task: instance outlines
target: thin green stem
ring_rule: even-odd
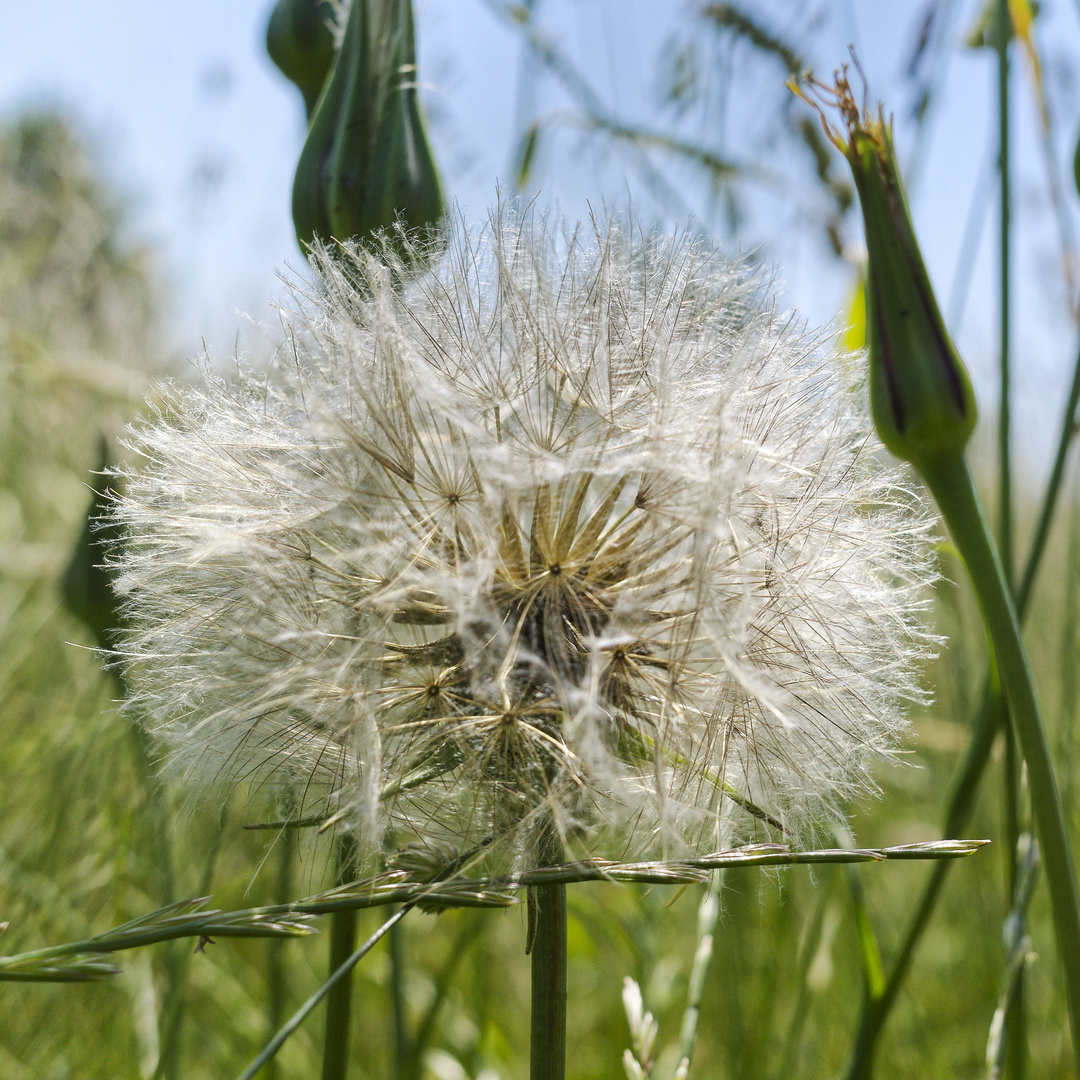
[[[409,1066],[411,1055],[406,1025],[405,1008],[405,989],[404,984],[406,969],[405,942],[403,936],[403,929],[399,924],[389,931],[390,973],[395,1060],[395,1076],[404,1077]]]
[[[531,982],[530,1080],[564,1080],[566,1051],[567,904],[565,883],[556,882],[534,886],[529,891],[530,925]],[[557,866],[563,857],[562,845],[552,826],[540,846],[539,861],[541,866]]]
[[[1014,911],[1012,898],[1017,892],[1019,868],[1017,854],[1021,829],[1020,814],[1022,759],[1018,753],[1016,736],[1012,726],[1006,726],[1003,768],[1004,829],[1006,843],[1008,911]],[[1026,1053],[1026,1017],[1025,1013],[1023,965],[1014,965],[1008,957],[1010,967],[1016,966],[1009,980],[1009,991],[1002,1033],[1005,1073],[1009,1080],[1022,1080]],[[1025,913],[1021,910],[1015,917],[1023,920]]]
[[[802,941],[798,955],[795,983],[799,989],[791,1021],[786,1026],[781,1068],[773,1075],[787,1077],[796,1075],[799,1052],[803,1045],[803,1033],[810,1010],[812,990],[810,976],[811,966],[821,944],[827,908],[832,894],[832,880],[827,889],[819,888],[816,906]]]
[[[179,1051],[184,1018],[184,996],[181,989],[191,962],[192,952],[190,947],[181,951],[177,948],[178,942],[173,942],[172,947],[170,970],[173,991],[159,1023],[160,1039],[160,1056],[151,1080],[162,1080],[179,1075],[181,1056]],[[199,885],[199,894],[206,894],[210,888],[227,821],[227,809],[223,808],[218,820]]]
[[[433,996],[416,1028],[415,1035],[407,1047],[408,1057],[405,1070],[399,1074],[402,1080],[420,1080],[423,1069],[423,1054],[435,1025],[439,1011],[447,998],[457,966],[465,957],[473,940],[478,936],[483,924],[477,918],[468,918],[453,941],[446,963],[437,975]],[[484,1025],[479,1024],[481,1031]]]
[[[352,979],[351,970],[334,982],[328,994],[321,1080],[346,1080],[349,1062]],[[331,916],[329,951],[329,970],[332,978],[346,963],[355,950],[357,915],[355,910],[341,910]],[[354,875],[356,851],[355,844],[348,835],[338,838],[337,846],[336,884],[341,885],[350,881]]]
[[[1017,595],[1017,608],[1022,618],[1026,610],[1035,578],[1048,540],[1050,528],[1057,505],[1070,449],[1077,426],[1076,411],[1080,403],[1080,355],[1078,355],[1062,423],[1062,430],[1039,518],[1034,531],[1029,554]]]
[[[534,886],[533,897],[536,908],[535,935],[532,948],[531,991],[530,1080],[564,1080],[566,1051],[566,1013],[567,923],[566,886],[562,884]]]
[[[1012,36],[1009,0],[998,0],[996,11],[996,46],[998,74],[998,100],[1000,195],[1000,258],[999,262],[1000,314],[999,509],[998,536],[1006,586],[1010,591],[1014,588],[1013,529],[1010,446],[1010,322],[1011,312],[1010,281],[1011,211],[1009,134],[1009,43]],[[1003,784],[1004,820],[1009,896],[1013,896],[1017,881],[1016,853],[1020,831],[1020,772],[1022,759],[1018,754],[1012,726],[1005,731],[1006,747]],[[1020,966],[1015,974],[1003,1031],[1007,1055],[1008,1075],[1012,1080],[1021,1080],[1023,1073],[1023,1048],[1026,1041],[1024,1010],[1023,970]]]
[[[267,1062],[271,1060],[281,1047],[325,997],[331,993],[340,982],[348,980],[354,967],[422,898],[415,896],[408,900],[378,928],[375,932],[343,962],[289,1020],[242,1074],[238,1080],[251,1080]],[[433,884],[447,879],[471,861],[487,845],[486,841],[446,865],[442,871],[433,879]]]
[[[916,948],[931,918],[951,867],[950,863],[943,861],[933,867],[918,906],[912,916],[900,949],[892,965],[881,998],[865,1002],[858,1035],[847,1075],[851,1078],[866,1075],[877,1039],[909,970]],[[971,740],[953,786],[942,835],[947,838],[960,836],[969,821],[980,781],[985,771],[994,739],[1004,722],[1004,705],[999,691],[992,689],[988,680],[973,723]],[[1016,597],[1017,611],[1022,621],[1027,611],[1036,577],[1043,558],[1057,507],[1073,438],[1076,433],[1076,415],[1080,400],[1080,356],[1078,352],[1068,399],[1065,408],[1055,457]]]
[[[414,904],[410,903],[400,908],[342,963],[309,999],[301,1007],[241,1075],[237,1080],[253,1080],[259,1071],[278,1051],[285,1042],[299,1027],[306,1018],[340,982],[349,978],[354,967],[411,908]]]
[[[174,903],[177,896],[175,862],[172,848],[166,788],[161,778],[154,773],[154,749],[144,725],[136,723],[131,726],[139,769],[144,782],[155,851],[155,861],[158,878],[161,884],[159,899],[163,906]],[[162,1003],[158,1027],[159,1057],[151,1080],[178,1080],[179,1055],[176,1051],[183,1025],[184,1001],[182,986],[188,959],[175,944],[169,944],[162,957],[163,979]]]
[[[1000,256],[999,275],[1000,297],[1000,399],[998,433],[999,475],[998,535],[1001,559],[1007,584],[1011,589],[1013,578],[1013,536],[1010,437],[1010,230],[1011,205],[1009,141],[1009,65],[1008,48],[1011,26],[1007,0],[998,0],[996,44],[998,61],[998,99],[1000,202]]]
[[[271,1037],[278,1029],[284,1019],[287,991],[281,940],[272,940],[268,942],[267,959],[268,1005],[268,1019]],[[290,833],[284,832],[278,839],[279,848],[277,855],[278,861],[275,894],[278,904],[286,904],[292,892],[292,850]],[[277,1060],[272,1059],[267,1070],[267,1080],[276,1080],[278,1075]]]
[[[969,470],[962,456],[957,455],[923,465],[921,472],[941,510],[970,574],[993,645],[1010,716],[1029,772],[1032,809],[1045,862],[1059,955],[1065,972],[1066,996],[1075,1055],[1080,1065],[1080,903],[1067,828],[1045,730],[1014,607]]]

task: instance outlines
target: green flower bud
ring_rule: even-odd
[[[98,466],[92,478],[93,495],[81,533],[73,549],[61,582],[61,593],[65,606],[90,629],[99,647],[108,651],[116,648],[123,623],[118,599],[113,590],[116,573],[115,567],[107,559],[123,553],[125,537],[124,529],[111,517],[111,509],[118,496],[115,481],[103,478],[109,470],[108,447],[103,436],[100,441]]]
[[[892,453],[919,466],[962,451],[975,427],[977,412],[971,381],[945,327],[914,231],[889,128],[879,111],[877,118],[857,109],[844,74],[838,74],[834,88],[810,82],[823,98],[839,108],[847,129],[846,139],[826,124],[826,133],[849,161],[862,207],[868,256],[865,291],[869,337],[871,410],[878,435]]]
[[[303,96],[307,115],[310,119],[334,61],[333,6],[329,0],[277,0],[267,25],[266,48],[272,61],[290,81],[297,85]]]
[[[317,236],[326,239],[365,238],[398,222],[410,230],[432,228],[442,219],[445,207],[442,186],[427,135],[417,92],[414,27],[411,0],[352,0],[339,55],[316,108],[300,157],[293,186],[293,215],[297,238],[303,248]]]

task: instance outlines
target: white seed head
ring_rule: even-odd
[[[284,317],[284,342],[272,371],[168,390],[160,413],[131,434],[130,447],[143,458],[117,511],[132,539],[119,567],[131,626],[124,657],[134,708],[171,747],[173,763],[194,779],[287,781],[309,814],[342,811],[371,845],[467,848],[487,840],[517,866],[535,861],[539,837],[554,829],[571,852],[634,858],[708,849],[721,833],[771,822],[795,834],[868,786],[868,763],[894,748],[927,639],[917,621],[928,572],[925,520],[903,477],[880,462],[865,411],[863,385],[827,341],[776,315],[760,276],[697,239],[646,236],[625,222],[568,231],[503,209],[479,232],[453,224],[438,251],[414,252],[407,267],[386,250],[316,254],[317,287]]]

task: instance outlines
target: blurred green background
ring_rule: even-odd
[[[108,151],[61,111],[36,109],[6,118],[0,133],[0,915],[4,954],[84,937],[174,900],[210,892],[217,907],[242,907],[310,894],[329,884],[329,843],[299,845],[240,825],[278,816],[256,793],[239,793],[221,814],[156,779],[156,750],[115,707],[121,688],[101,668],[90,631],[61,601],[61,585],[83,529],[104,436],[109,452],[160,374],[186,377],[172,289],[192,295],[162,270],[162,254],[132,226],[134,187],[119,183]],[[671,32],[621,77],[646,84],[653,112],[628,116],[603,85],[573,106],[543,97],[561,60],[584,76],[539,2],[497,12],[515,43],[518,118],[494,152],[512,164],[505,178],[527,192],[567,171],[584,144],[658,218],[680,219],[689,203],[724,241],[783,255],[791,238],[761,239],[769,206],[798,199],[799,244],[811,245],[843,296],[856,279],[858,226],[842,161],[827,152],[812,117],[788,98],[782,80],[812,52],[842,62],[826,17],[845,5],[811,4],[792,24],[781,5],[663,5]],[[780,1079],[842,1075],[855,1037],[864,977],[857,918],[868,917],[887,963],[896,950],[929,866],[902,864],[728,873],[691,1076]],[[0,1078],[160,1077],[219,1078],[237,1074],[323,978],[325,943],[311,938],[285,942],[223,940],[196,954],[189,940],[123,954],[121,976],[85,985],[0,984]],[[394,957],[384,943],[356,969],[354,1076],[490,1080],[527,1074],[529,1002],[524,909],[409,914]],[[1006,962],[1001,929],[1011,904],[1003,845],[1002,748],[997,745],[968,834],[1000,842],[955,866],[881,1043],[874,1076],[983,1077],[987,1040]],[[1014,108],[1035,131],[1018,186],[1019,285],[1056,313],[1038,331],[1016,331],[1017,391],[1039,387],[1041,432],[1018,429],[1017,548],[1022,555],[1038,506],[1041,461],[1058,422],[1059,396],[1037,356],[1051,331],[1062,357],[1076,352],[1073,223],[1080,205],[1069,170],[1075,144],[1066,92],[1080,84],[1080,50],[1065,60],[1046,20],[1070,16],[1075,47],[1079,9],[1059,0],[1036,18],[1031,39],[1014,43]],[[621,1000],[623,977],[635,977],[660,1025],[656,1078],[671,1076],[694,951],[700,888],[581,885],[570,887],[569,1076],[620,1078],[629,1037]],[[984,633],[959,568],[945,551],[934,619],[946,643],[925,676],[936,700],[914,723],[903,766],[881,770],[881,798],[851,812],[857,842],[880,847],[939,837],[953,775],[965,749],[987,662]],[[1080,829],[1076,711],[1080,682],[1080,509],[1072,466],[1033,603],[1029,637],[1072,829]],[[934,178],[933,145],[919,140],[936,115],[949,115],[953,65],[982,62],[987,100],[994,94],[992,52],[965,44],[982,5],[947,1],[874,6],[904,46],[896,124],[912,170]],[[1044,889],[1037,890],[1029,916],[1035,958],[1025,979],[1030,1076],[1070,1076],[1072,1058]],[[994,346],[993,252],[977,258],[963,228],[952,266],[951,297],[972,289],[972,308],[986,324],[969,342],[975,369],[990,369]],[[311,1077],[318,1071],[322,1017],[316,1016],[286,1045],[266,1076]],[[971,208],[954,190],[934,198],[989,237],[997,185],[972,162]],[[993,489],[993,414],[987,408],[974,467]],[[762,90],[723,90],[735,70]],[[600,11],[601,47],[612,4],[579,0]],[[437,108],[432,110],[436,144],[450,142]],[[742,143],[725,136],[724,124],[756,137]],[[385,914],[361,913],[361,935]],[[941,266],[933,228],[923,240]],[[222,310],[247,299],[219,294]]]

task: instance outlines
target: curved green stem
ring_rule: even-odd
[[[877,1039],[909,970],[916,948],[931,918],[952,864],[943,860],[933,867],[918,907],[911,918],[901,947],[892,965],[881,998],[868,998],[864,1003],[860,1026],[847,1075],[851,1079],[866,1075]],[[989,760],[994,739],[1004,723],[1005,711],[1000,691],[992,689],[989,681],[984,685],[982,700],[972,725],[971,741],[954,783],[942,835],[947,838],[960,836],[970,818],[979,783]],[[1017,613],[1022,621],[1026,613],[1036,576],[1044,554],[1060,494],[1070,450],[1076,430],[1076,415],[1080,400],[1080,358],[1078,354],[1063,418],[1055,458],[1016,596]]]
[[[993,646],[1011,719],[1028,768],[1034,819],[1045,863],[1059,956],[1065,972],[1066,996],[1075,1053],[1080,1064],[1080,902],[1068,833],[1043,721],[1020,632],[1018,619],[971,476],[962,455],[951,455],[920,464],[920,470],[940,508],[954,540],[965,561]]]

